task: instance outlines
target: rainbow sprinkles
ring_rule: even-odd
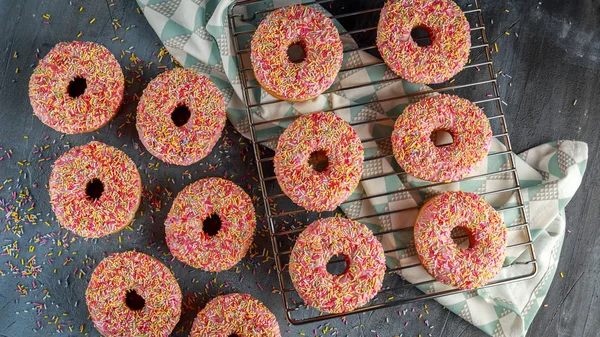
[[[261,22],[252,39],[251,50],[251,60],[255,78],[266,91],[275,97],[290,101],[304,101],[312,99],[318,96],[331,86],[334,81],[343,61],[343,46],[337,30],[330,19],[312,8],[300,5],[295,5],[280,8],[272,12]],[[295,44],[302,47],[305,57],[301,62],[293,63],[288,56],[288,48]]]

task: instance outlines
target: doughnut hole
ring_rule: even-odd
[[[67,87],[67,92],[70,97],[75,98],[76,98],[84,94],[86,89],[87,89],[87,82],[85,78],[81,77],[77,77],[70,81],[70,82]]]
[[[430,134],[430,138],[436,147],[443,147],[448,146],[453,144],[454,140],[452,134],[448,131],[450,130],[440,129],[436,129]]]
[[[346,255],[342,254],[336,254],[330,258],[326,266],[327,272],[332,275],[339,275],[343,274],[347,272],[349,268],[349,259]]]
[[[99,179],[95,178],[87,182],[85,190],[86,197],[90,200],[98,200],[102,195],[104,191],[104,185],[102,181]]]
[[[425,47],[430,46],[433,42],[433,34],[432,34],[430,29],[422,25],[421,25],[414,27],[411,31],[411,37],[416,44],[420,47]]]
[[[474,247],[473,239],[470,231],[465,227],[458,226],[453,228],[450,235],[453,241],[459,248],[463,250],[467,250]]]
[[[129,309],[136,311],[143,309],[145,306],[145,301],[143,297],[139,295],[136,291],[132,289],[133,290],[128,290],[126,294],[125,301],[126,304]]]
[[[288,47],[287,52],[288,58],[290,62],[295,63],[299,63],[303,62],[306,58],[306,52],[304,43],[301,41],[296,41],[298,42],[294,42]]]
[[[222,222],[220,218],[217,214],[213,213],[211,215],[206,218],[203,222],[203,232],[210,237],[217,235],[221,228],[222,224]]]
[[[312,168],[316,172],[320,173],[324,171],[328,168],[329,164],[329,160],[325,151],[321,150],[317,150],[319,151],[314,151],[310,154],[308,159],[308,163]]]
[[[191,112],[188,107],[184,104],[181,104],[176,107],[171,114],[171,118],[174,124],[179,127],[183,126],[188,123],[189,120],[191,116]]]

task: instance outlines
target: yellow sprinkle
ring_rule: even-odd
[[[495,52],[498,52],[499,51],[498,46],[498,45],[495,41],[494,46],[495,48]]]
[[[50,14],[46,13],[48,14],[44,14],[43,17],[45,19],[50,19]]]
[[[577,103],[577,99],[575,99],[573,103],[573,105],[576,105]]]
[[[82,32],[80,31],[77,35],[78,38],[82,36]]]
[[[561,271],[560,273],[560,277],[563,278],[564,278],[564,275]]]
[[[26,135],[23,137],[26,139],[28,139],[28,136]]]
[[[81,13],[84,9],[84,7],[80,7],[79,10]]]
[[[15,51],[13,55],[13,59],[14,57],[15,59],[18,57],[18,53]]]
[[[510,33],[511,32],[507,31],[506,30],[505,35],[510,35]]]
[[[19,68],[18,67],[15,69],[15,73],[18,73],[19,72]]]
[[[96,18],[92,18],[89,22],[89,24],[91,24],[95,22]]]
[[[505,12],[509,13],[510,11],[507,9],[505,9]]]

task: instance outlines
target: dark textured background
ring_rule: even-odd
[[[158,66],[173,67],[168,54],[159,63],[160,41],[132,0],[22,0],[0,0],[0,155],[0,227],[4,229],[0,234],[0,336],[99,336],[88,317],[84,294],[92,270],[105,254],[132,249],[151,254],[173,268],[184,293],[184,315],[173,335],[186,336],[197,311],[214,295],[236,291],[247,292],[264,302],[277,316],[284,336],[315,335],[364,336],[481,336],[481,332],[433,301],[347,317],[347,321],[333,320],[326,324],[333,329],[323,332],[326,323],[289,327],[284,319],[280,297],[277,293],[273,259],[264,255],[270,250],[267,231],[261,218],[254,246],[236,269],[217,274],[186,268],[169,255],[164,239],[163,221],[175,195],[186,185],[204,176],[222,176],[233,180],[253,196],[258,213],[262,211],[251,145],[228,125],[216,148],[205,160],[186,168],[168,167],[145,152],[138,139],[134,124],[136,101],[148,81],[161,71]],[[585,140],[590,146],[590,160],[582,186],[567,208],[567,234],[558,270],[565,278],[556,277],[546,300],[530,330],[530,336],[600,336],[600,252],[599,199],[594,190],[598,183],[597,158],[600,94],[600,1],[523,1],[484,1],[482,5],[490,39],[498,42],[500,51],[494,55],[495,68],[513,77],[499,78],[514,150],[519,152],[544,142],[559,139]],[[132,229],[94,241],[83,240],[60,228],[49,207],[46,185],[53,160],[70,147],[86,143],[94,138],[122,149],[137,163],[143,179],[144,197]],[[32,113],[27,94],[27,82],[34,66],[57,42],[77,39],[79,31],[82,39],[105,44],[119,59],[127,78],[126,101],[118,115],[110,124],[97,132],[76,136],[63,136],[42,124]],[[346,6],[358,6],[359,2],[348,1]],[[407,309],[406,315],[398,316],[397,311]]]

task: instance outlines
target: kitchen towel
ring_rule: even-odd
[[[587,161],[587,145],[581,142],[559,141],[538,146],[517,156],[516,163],[537,257],[538,273],[534,278],[525,281],[438,298],[439,302],[489,335],[498,336],[523,336],[541,305],[554,275],[565,232],[564,208],[580,184]],[[393,127],[393,118],[399,115],[407,105],[419,99],[419,95],[399,100],[384,100],[391,97],[428,91],[429,87],[402,81],[392,81],[381,84],[363,86],[367,83],[394,78],[394,74],[378,59],[365,52],[353,51],[344,54],[343,70],[331,88],[336,89],[362,86],[358,89],[347,89],[337,94],[323,95],[309,102],[292,104],[287,102],[274,103],[254,110],[254,123],[318,110],[354,106],[336,110],[336,114],[353,123],[376,119],[383,122],[365,124],[356,128],[362,139],[377,139],[364,143],[366,163],[364,177],[374,177],[398,167],[391,155],[391,145],[388,137]],[[226,100],[228,118],[237,130],[245,136],[250,138],[250,128],[238,73],[238,67],[228,27],[228,11],[233,0],[136,0],[145,16],[171,55],[184,67],[194,69],[210,78],[221,90]],[[346,204],[342,209],[350,218],[419,206],[423,200],[443,190],[456,189],[481,193],[512,182],[511,175],[499,174],[443,186],[443,188],[426,188],[417,193],[396,193]],[[350,198],[356,198],[384,194],[425,183],[414,178],[402,179],[394,175],[363,181]],[[395,218],[393,214],[371,218],[364,222],[374,230],[383,230],[409,226],[415,218],[403,213],[403,217]],[[258,139],[275,139],[291,121],[265,123],[256,129]],[[388,254],[388,265],[392,268],[415,260],[414,248]],[[254,11],[276,8],[301,1],[269,0],[246,6],[246,18]],[[506,156],[494,156],[487,159],[475,174],[498,171],[506,167]],[[384,248],[411,245],[411,232],[407,231],[401,235],[385,236],[382,241]],[[416,283],[429,278],[421,266],[403,270],[400,274],[408,281]],[[506,197],[485,198],[494,206],[510,208],[516,201],[510,196]],[[508,263],[527,259],[527,252],[522,248],[509,250],[507,258]],[[276,100],[260,88],[251,91],[253,100],[263,103]],[[507,226],[520,221],[518,212],[502,212]],[[426,293],[445,289],[443,285],[436,283],[420,288]],[[531,265],[516,265],[501,272],[505,277]],[[351,38],[346,35],[341,37],[346,50],[356,46]],[[240,29],[254,29],[259,22],[249,19]],[[491,152],[503,150],[503,145],[495,141]],[[263,144],[271,148],[276,147],[276,139]],[[249,48],[249,33],[241,48]],[[312,7],[330,16],[323,6]],[[513,235],[513,240],[521,239],[522,231]],[[345,30],[334,21],[341,33]],[[384,101],[380,103],[367,103],[374,100]]]

